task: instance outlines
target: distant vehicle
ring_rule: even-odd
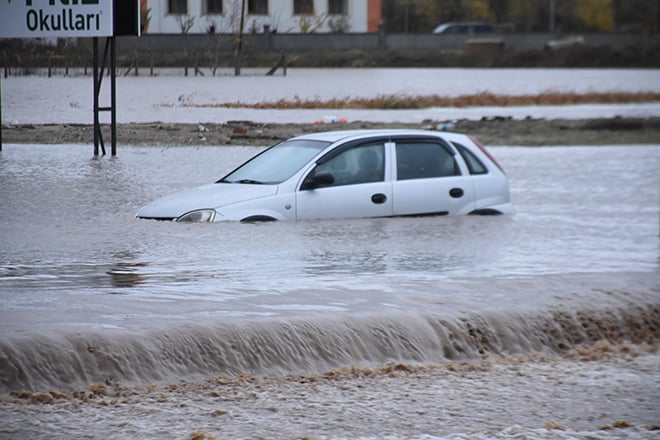
[[[477,35],[494,33],[495,30],[492,24],[485,22],[451,22],[438,25],[433,32],[435,34],[445,34],[450,35],[454,34],[459,35]]]
[[[564,38],[556,39],[548,41],[545,45],[545,48],[549,50],[557,50],[579,46],[583,46],[585,42],[584,36],[570,36]]]
[[[355,130],[325,132],[298,136],[268,148],[216,182],[160,198],[141,208],[135,216],[143,219],[172,220],[182,222],[254,221],[374,217],[477,214],[506,214],[513,213],[507,176],[489,152],[473,138],[462,134],[420,130]]]

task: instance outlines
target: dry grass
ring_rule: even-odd
[[[620,92],[598,93],[564,93],[546,92],[536,95],[521,95],[517,96],[499,95],[484,92],[476,94],[451,97],[434,95],[428,96],[383,95],[372,98],[336,98],[328,100],[302,100],[297,98],[290,100],[282,99],[270,102],[252,103],[235,102],[211,104],[184,104],[184,106],[197,107],[244,108],[263,109],[417,109],[435,107],[468,107],[491,106],[504,107],[513,106],[594,104],[611,104],[660,102],[660,93],[652,92],[638,93]]]

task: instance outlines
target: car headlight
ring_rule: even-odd
[[[177,222],[187,222],[196,223],[213,222],[216,214],[215,210],[211,209],[203,209],[189,212],[183,215],[176,219]]]

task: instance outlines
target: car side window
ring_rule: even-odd
[[[328,172],[334,176],[334,183],[326,186],[338,186],[372,182],[384,181],[385,165],[384,146],[382,143],[361,145],[344,151],[333,158],[317,166],[314,172],[318,174],[322,172]]]
[[[447,148],[440,144],[435,142],[403,142],[396,144],[397,172],[397,180],[403,180],[442,177],[461,175],[453,155]]]
[[[473,175],[478,174],[487,174],[488,170],[482,162],[469,149],[462,145],[456,142],[452,142],[459,152],[463,158],[468,167],[469,172]]]

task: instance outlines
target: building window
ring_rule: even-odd
[[[348,15],[348,5],[347,7],[348,0],[328,0],[328,14],[333,15]]]
[[[294,15],[314,15],[314,7],[313,0],[294,0]]]
[[[248,0],[248,7],[247,13],[254,15],[268,15],[268,0]]]
[[[203,14],[223,15],[223,0],[203,0]]]
[[[175,14],[188,15],[187,0],[168,0],[168,10],[169,14]]]
[[[471,174],[487,174],[488,170],[484,164],[469,150],[464,146],[457,143],[453,143],[455,147],[456,147],[466,163]]]

